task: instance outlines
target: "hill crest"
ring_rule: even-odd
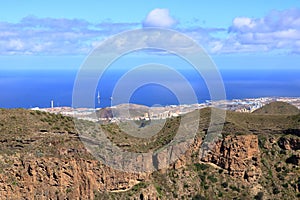
[[[300,113],[300,111],[297,107],[285,102],[277,101],[273,102],[272,102],[254,111],[253,113],[258,114],[263,114],[280,115],[296,115]]]

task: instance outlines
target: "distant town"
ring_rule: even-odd
[[[143,105],[131,104],[123,104],[115,106],[104,108],[83,108],[61,107],[54,107],[53,101],[50,102],[51,108],[31,108],[31,110],[37,110],[56,114],[60,114],[66,116],[71,116],[80,119],[96,122],[117,122],[129,120],[158,120],[165,119],[182,115],[197,109],[201,109],[207,107],[214,107],[234,111],[236,112],[251,113],[265,105],[272,102],[276,101],[280,101],[289,103],[295,106],[300,109],[300,97],[264,97],[260,98],[234,99],[233,100],[207,101],[203,103],[194,104],[172,105],[165,106],[161,107],[148,107]]]

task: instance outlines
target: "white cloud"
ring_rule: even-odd
[[[223,43],[219,41],[213,41],[215,42],[211,42],[210,45],[210,51],[213,53],[219,52],[223,47]]]
[[[296,53],[300,54],[300,9],[291,9],[280,11],[272,11],[265,16],[260,18],[239,17],[233,18],[231,27],[217,27],[203,28],[197,23],[192,25],[185,22],[176,27],[177,21],[170,14],[168,9],[160,9],[158,8],[151,11],[147,16],[143,22],[143,27],[153,27],[172,28],[191,37],[206,49],[210,53],[220,54],[225,53],[256,52],[275,52]],[[41,18],[30,16],[24,18],[18,23],[0,22],[0,55],[21,54],[49,55],[78,54],[86,54],[96,46],[104,39],[126,30],[131,30],[140,27],[142,23],[116,23],[109,21],[105,21],[97,24],[78,19],[69,19]],[[176,37],[159,39],[155,38],[145,38],[141,33],[132,41],[123,40],[113,42],[116,51],[123,48],[127,45],[135,46],[137,43],[141,46],[152,46],[156,44],[163,44],[167,47],[177,47],[180,49],[187,49],[187,53],[192,49],[186,41],[181,41]]]
[[[246,27],[250,28],[254,28],[256,24],[254,21],[249,18],[245,17],[238,17],[233,20],[233,25],[239,28]]]
[[[104,22],[97,24],[93,24],[84,20],[74,19],[39,18],[34,16],[29,16],[23,18],[20,22],[16,23],[0,22],[0,55],[29,54],[59,55],[66,54],[87,54],[92,49],[94,42],[122,31],[127,30],[140,25],[140,23],[122,23]]]
[[[8,45],[7,45],[9,49],[14,49],[18,51],[23,50],[24,46],[24,43],[19,39],[14,39],[16,40],[12,40],[8,41]]]
[[[143,26],[146,27],[163,27],[167,28],[171,27],[177,23],[177,21],[173,18],[170,16],[169,11],[168,9],[163,9],[157,8],[153,10],[147,15],[147,16],[143,23]]]
[[[258,52],[265,51],[269,52],[276,51],[282,52],[291,53],[299,52],[299,46],[297,45],[300,38],[300,9],[289,9],[281,11],[273,11],[269,13],[265,16],[261,18],[238,17],[233,20],[232,25],[229,29],[229,37],[223,41],[224,45],[220,52]]]

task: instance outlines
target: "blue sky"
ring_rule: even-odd
[[[155,26],[177,30],[191,37],[203,46],[221,68],[239,68],[249,64],[247,57],[251,64],[248,68],[270,68],[274,67],[279,68],[297,68],[300,62],[300,0],[269,0],[263,1],[259,0],[245,1],[232,0],[228,1],[217,0],[207,1],[154,0],[148,1],[135,0],[121,1],[61,1],[55,0],[46,2],[33,0],[23,1],[12,0],[3,2],[0,9],[0,58],[1,64],[0,69],[39,68],[78,68],[85,57],[96,46],[98,42],[112,35],[123,31]],[[265,61],[265,63],[255,64],[257,62]]]
[[[97,0],[76,1],[72,0],[54,0],[50,1],[30,0],[25,1],[16,0],[0,1],[0,107],[29,107],[34,106],[47,107],[52,98],[60,105],[71,105],[73,84],[76,74],[91,51],[103,40],[120,32],[148,27],[159,27],[175,30],[187,35],[202,46],[211,57],[220,71],[225,85],[228,98],[240,98],[278,95],[285,96],[299,96],[300,86],[299,74],[300,70],[300,0],[253,0],[249,1],[233,0],[212,0],[208,1],[194,0],[128,0],[124,1],[120,0],[101,1]],[[154,61],[158,63],[169,64],[181,69],[181,73],[190,75],[190,67],[182,66],[176,59],[160,54],[145,58],[139,54],[134,54],[134,60],[120,60],[112,65],[114,69],[126,65],[131,67],[137,64],[145,64]],[[106,96],[110,96],[111,91],[107,91]]]

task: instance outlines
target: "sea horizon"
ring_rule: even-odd
[[[50,103],[53,99],[55,107],[61,107],[65,106],[72,107],[72,96],[74,84],[78,70],[53,70],[49,71],[31,70],[1,70],[0,79],[0,108],[29,108],[38,107],[43,108],[50,107]],[[238,99],[266,97],[300,97],[300,84],[298,76],[300,70],[295,69],[293,70],[279,70],[275,71],[265,70],[219,70],[224,83],[227,100]],[[196,77],[194,73],[188,70],[185,70],[180,72],[184,75],[196,92],[197,98],[197,102],[193,101],[179,102],[175,95],[169,90],[160,85],[150,84],[138,88],[133,94],[129,102],[121,99],[114,99],[114,104],[129,103],[151,106],[158,104],[163,106],[170,105],[201,103],[211,99],[205,83],[200,76]],[[103,79],[105,86],[99,84],[95,92],[95,107],[106,107],[111,106],[111,97],[117,80],[109,79],[111,75],[108,71],[107,79]],[[101,102],[100,106],[97,102],[97,93],[99,92],[101,96]],[[121,76],[123,72],[119,73],[116,77]],[[174,84],[180,84],[175,81]]]

